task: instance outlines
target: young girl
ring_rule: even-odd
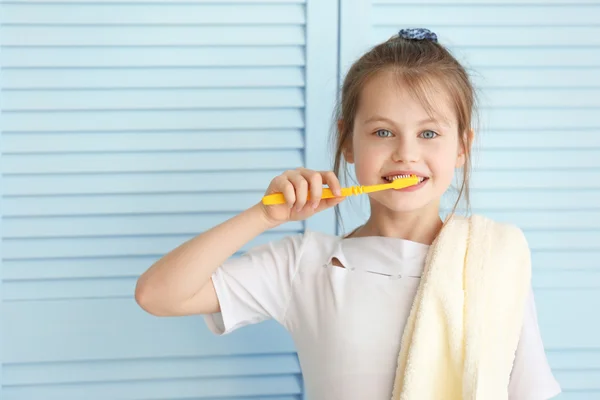
[[[449,273],[452,266],[435,267],[433,247],[455,213],[444,222],[440,217],[440,199],[450,186],[456,169],[463,170],[459,197],[468,197],[468,176],[473,132],[471,128],[474,100],[473,88],[464,69],[438,41],[435,34],[425,29],[407,29],[366,53],[350,68],[343,85],[337,119],[335,162],[333,172],[321,172],[300,168],[273,178],[265,194],[280,192],[285,195],[286,205],[266,206],[260,203],[170,251],[139,278],[135,299],[147,312],[162,316],[204,314],[209,328],[217,334],[226,334],[238,328],[272,318],[284,326],[292,336],[298,352],[309,399],[356,399],[387,400],[393,397],[414,400],[474,398],[478,399],[503,398],[526,400],[550,399],[561,391],[547,362],[537,322],[533,297],[525,271],[512,280],[525,282],[525,295],[518,297],[510,284],[502,286],[500,278],[490,291],[507,306],[472,315],[470,310],[485,306],[466,272]],[[320,200],[323,184],[327,184],[337,196],[341,195],[338,175],[343,162],[354,163],[357,181],[362,185],[385,183],[406,175],[418,175],[420,183],[407,189],[381,191],[369,195],[371,213],[366,223],[344,238],[311,231],[254,248],[239,258],[229,258],[256,236],[285,222],[304,220],[343,201],[343,197]],[[510,337],[510,327],[504,322],[493,329],[494,319],[508,321],[512,314],[518,319],[514,345],[503,347],[503,336]],[[451,297],[435,296],[435,284],[422,285],[429,264],[431,282],[447,282]],[[469,245],[455,233],[444,240],[446,252]],[[472,350],[482,335],[495,338],[477,354]],[[467,263],[474,258],[476,248],[458,254]],[[485,358],[496,344],[507,351]],[[420,368],[419,360],[433,358],[430,368]],[[499,365],[509,366],[495,375],[491,371]],[[417,380],[424,382],[419,388],[411,390]],[[431,342],[434,334],[443,341]],[[425,386],[436,386],[436,393]],[[470,329],[478,322],[482,328]]]

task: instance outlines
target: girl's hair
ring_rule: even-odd
[[[452,211],[453,215],[462,197],[465,199],[467,212],[470,208],[469,189],[469,177],[471,168],[470,137],[468,133],[471,128],[475,101],[475,93],[466,70],[450,53],[447,49],[435,40],[417,40],[407,39],[397,35],[371,49],[353,64],[346,75],[336,109],[333,140],[335,144],[333,172],[338,176],[342,167],[347,178],[348,173],[343,156],[344,150],[351,146],[353,128],[362,90],[366,83],[383,70],[393,70],[406,89],[420,101],[432,116],[435,112],[433,105],[436,89],[442,88],[452,103],[451,105],[457,119],[459,140],[465,154],[465,163],[457,200]],[[336,205],[336,215],[340,217],[339,209]]]

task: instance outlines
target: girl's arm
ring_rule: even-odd
[[[207,314],[219,311],[219,304],[211,276],[220,265],[255,237],[274,226],[265,216],[259,203],[241,213],[184,243],[161,258],[139,277],[135,292],[135,299],[142,308],[151,314],[159,316],[174,316],[196,314]]]
[[[145,311],[158,316],[175,316],[195,314],[208,314],[220,311],[219,302],[211,277],[214,272],[229,258],[251,240],[260,234],[285,222],[303,220],[319,212],[339,204],[344,198],[340,197],[321,200],[323,183],[327,183],[336,195],[342,195],[338,178],[331,172],[319,172],[300,168],[293,171],[287,171],[271,181],[265,194],[283,193],[287,204],[265,206],[261,202],[230,219],[197,236],[168,253],[148,269],[138,280],[135,292],[135,300]],[[307,201],[309,192],[312,200]]]

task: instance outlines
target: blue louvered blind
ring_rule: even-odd
[[[533,282],[542,332],[550,363],[564,391],[560,399],[577,400],[600,399],[600,66],[600,4],[597,0],[579,1],[485,1],[428,0],[419,2],[395,0],[375,0],[362,3],[360,8],[341,5],[341,67],[343,72],[361,51],[392,36],[402,27],[428,27],[436,32],[473,74],[480,98],[481,130],[475,154],[475,173],[472,180],[473,210],[499,220],[515,223],[524,229],[533,252]],[[347,208],[345,218],[351,227],[361,222],[364,215]]]
[[[327,169],[326,139],[337,76],[337,5],[331,2],[293,0],[159,1],[79,1],[56,2],[4,1],[1,10],[2,99],[0,121],[2,145],[1,207],[2,261],[2,371],[1,399],[116,399],[239,398],[300,399],[302,388],[299,366],[291,339],[273,324],[263,323],[223,338],[213,337],[200,317],[161,319],[144,314],[132,300],[136,277],[164,253],[190,237],[230,217],[259,200],[270,180],[285,169],[300,167]],[[247,247],[304,230],[306,223],[291,223],[260,236]],[[334,232],[333,213],[325,213],[307,224],[317,229]]]

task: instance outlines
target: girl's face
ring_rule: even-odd
[[[345,152],[346,161],[355,164],[355,170],[358,182],[362,185],[386,183],[398,175],[414,174],[425,179],[422,183],[407,190],[388,190],[370,194],[371,208],[383,206],[390,211],[401,212],[413,212],[429,206],[438,210],[440,198],[453,181],[455,169],[465,164],[465,157],[459,142],[456,116],[452,111],[446,94],[441,91],[430,96],[435,115],[430,115],[419,100],[409,94],[392,70],[377,73],[363,88],[354,124],[352,147]]]

